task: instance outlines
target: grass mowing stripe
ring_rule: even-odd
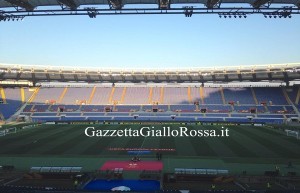
[[[109,145],[112,140],[112,138],[106,137],[98,137],[95,141],[88,146],[82,153],[84,155],[103,155],[102,153],[104,149],[108,146],[109,146]]]
[[[213,149],[213,151],[217,153],[218,157],[236,157],[236,154],[225,144],[220,140],[223,137],[207,137],[203,140],[206,140],[207,144]],[[204,130],[215,130],[217,135],[218,135],[218,127],[220,126],[206,127],[204,125]]]
[[[160,137],[159,144],[159,148],[164,149],[174,149],[177,151],[167,152],[163,152],[164,155],[178,155],[177,150],[177,148],[174,137]]]
[[[48,144],[43,141],[49,141],[49,137],[51,140],[51,136],[55,135],[56,136],[60,135],[62,131],[65,127],[60,128],[58,129],[54,129],[50,127],[50,128],[47,129],[47,132],[43,132],[42,134],[38,132],[36,132],[36,134],[29,136],[26,138],[22,138],[22,140],[19,139],[19,137],[16,137],[13,141],[13,143],[11,143],[4,148],[0,149],[1,154],[2,153],[17,154],[21,153],[20,154],[24,153],[28,151],[30,153],[29,151],[37,146],[47,146]]]
[[[261,157],[280,157],[280,156],[277,152],[272,149],[269,148],[264,142],[264,140],[259,139],[255,136],[251,135],[247,135],[249,134],[241,128],[245,126],[232,126],[231,129],[238,133],[241,137],[242,135],[245,142],[244,144],[246,144],[251,148]],[[262,144],[261,142],[262,140]]]
[[[294,137],[290,137],[286,136],[286,133],[280,133],[276,131],[272,131],[270,128],[262,127],[263,128],[259,127],[252,127],[254,128],[250,128],[254,130],[259,130],[259,131],[264,133],[269,136],[271,135],[272,137],[276,138],[276,141],[280,141],[280,142],[292,147],[292,146],[296,145],[299,149],[300,144],[300,140],[299,140]]]
[[[178,155],[185,156],[197,156],[196,149],[195,151],[194,147],[191,142],[190,137],[176,137],[175,140],[176,151]]]
[[[38,136],[44,133],[51,131],[51,127],[49,126],[42,126],[40,127],[29,129],[25,132],[24,131],[15,133],[15,134],[6,135],[6,136],[0,138],[0,146],[4,146],[12,143],[12,141],[15,142],[22,142],[22,140],[25,140],[30,137],[32,138],[36,136]]]
[[[197,138],[195,137],[189,137],[190,141],[193,147],[196,152],[197,156],[216,156],[218,155],[209,145],[207,141],[204,137]],[[204,129],[204,127],[202,126],[196,126],[191,128],[195,129]]]
[[[82,153],[82,154],[87,155],[103,155],[103,154],[106,150],[107,147],[109,147],[111,142],[112,142],[113,138],[111,137],[94,137],[90,139],[91,142],[89,146],[87,146],[85,150]],[[113,129],[117,130],[123,126],[118,126],[112,125],[110,126],[106,126],[106,127],[102,126],[100,127],[102,128],[96,128],[94,129],[101,130],[108,129],[107,127],[110,127],[109,129]]]
[[[270,141],[276,145],[276,146],[281,147],[283,148],[281,149],[285,149],[290,152],[293,152],[293,154],[297,154],[299,158],[300,156],[300,150],[299,152],[300,147],[300,143],[297,144],[291,143],[288,141],[284,139],[284,136],[280,136],[280,137],[276,135],[271,134],[266,132],[263,132],[267,129],[264,127],[260,128],[260,129],[255,127],[250,129],[248,126],[249,130],[249,132],[251,132],[255,134],[260,131],[264,133],[264,134],[260,136]]]
[[[233,135],[232,135],[234,131],[232,131],[229,137],[218,137],[217,140],[219,140],[223,145],[228,147],[235,155],[235,156],[242,157],[256,157],[256,154],[248,149],[248,148],[243,147],[244,141],[242,141],[237,138]],[[229,131],[230,133],[230,130]]]
[[[230,127],[230,132],[229,130],[230,135],[229,140],[225,139],[223,139],[229,142],[228,146],[232,148],[236,153],[239,157],[262,157],[271,153],[270,151],[263,146],[247,136],[240,133],[233,129],[233,127]]]
[[[53,147],[50,148],[42,152],[42,154],[62,154],[69,149],[72,149],[76,143],[83,140],[87,140],[85,135],[84,134],[82,129],[80,128],[73,128],[71,132],[69,132],[67,136],[61,136],[57,138],[53,144]]]
[[[79,140],[74,143],[72,148],[66,149],[64,153],[64,154],[69,155],[80,155],[84,154],[84,152],[92,146],[98,141],[100,137],[94,136],[96,137],[88,137],[83,134],[82,139]],[[115,141],[114,138],[111,138],[112,142],[111,141],[110,145]],[[100,126],[104,128],[101,129],[108,129],[107,126]],[[95,125],[95,129],[100,129],[98,124],[96,127]],[[94,155],[99,155],[99,151],[94,152],[97,153]],[[106,153],[107,152],[103,152],[102,155],[105,155]],[[86,124],[85,127],[87,127]],[[90,126],[92,125],[87,125]]]
[[[27,154],[25,153],[32,154],[39,154],[49,149],[56,143],[56,139],[57,139],[64,136],[64,134],[68,134],[70,131],[74,129],[75,128],[69,127],[65,127],[61,128],[58,128],[56,133],[53,134],[46,137],[40,138],[36,141],[26,145],[24,150],[23,148],[19,149],[19,153],[22,153]]]
[[[141,136],[139,137],[130,137],[130,138],[125,145],[124,148],[140,148],[142,143],[143,143],[144,139],[145,138]],[[133,125],[129,128],[133,128],[131,129],[135,130],[133,129],[137,129],[142,126]],[[127,152],[126,153],[127,155]]]
[[[109,148],[118,148],[123,147],[127,144],[130,139],[130,137],[115,137],[117,138],[113,138],[112,142],[110,144]],[[127,156],[127,152],[125,151],[112,151],[108,150],[106,151],[108,155],[109,154],[120,155],[124,155],[126,154]]]
[[[144,137],[131,137],[130,140],[128,140],[124,147],[125,148],[140,148],[142,143],[143,143],[144,139]]]
[[[144,143],[143,148],[159,148],[160,141],[160,137],[146,137],[146,139]]]
[[[299,153],[300,144],[296,145],[285,140],[282,140],[282,138],[266,133],[264,133],[261,135],[260,136],[271,142],[279,148],[286,149],[286,151],[287,151],[294,154],[298,155],[299,158],[300,156],[300,151]],[[248,131],[255,134],[258,132],[264,132],[262,131],[266,129],[265,128],[257,129],[256,130],[252,128],[250,129],[248,126],[249,130]]]
[[[296,155],[292,153],[294,152],[289,151],[289,149],[285,148],[282,146],[278,144],[277,144],[265,137],[264,136],[261,132],[250,132],[251,128],[245,127],[240,127],[240,131],[241,129],[246,134],[251,137],[255,140],[263,145],[267,148],[274,152],[283,157],[292,158],[296,157],[294,156]]]
[[[29,136],[33,134],[47,132],[48,129],[53,127],[51,126],[53,125],[43,125],[39,126],[31,128],[24,129],[21,131],[17,131],[16,133],[7,135],[2,137],[2,139],[9,139],[17,137],[25,137],[25,139],[28,135]]]

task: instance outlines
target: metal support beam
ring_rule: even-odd
[[[66,82],[63,74],[61,73],[60,75],[61,79],[59,79],[63,82]]]
[[[0,80],[3,80],[4,78],[4,72],[0,73]]]
[[[238,73],[238,80],[241,81],[243,80],[242,77],[241,73]]]
[[[222,0],[207,0],[206,7],[210,9],[217,7],[220,7],[221,1]]]
[[[158,1],[159,5],[159,9],[170,9],[170,3],[171,5],[170,0],[160,0]]]
[[[225,74],[225,81],[228,82],[229,82],[229,79],[228,74]]]
[[[23,8],[27,11],[33,11],[35,7],[34,6],[30,4],[28,0],[4,0],[9,3],[10,3],[15,6],[17,6]]]
[[[268,74],[268,79],[271,80],[272,80],[272,75],[270,71]]]
[[[287,83],[289,83],[289,79],[290,80],[288,76],[287,72],[283,72],[284,76],[284,81]]]
[[[115,9],[119,10],[122,9],[123,5],[122,4],[122,0],[108,0],[108,1],[110,8],[111,9]]]
[[[253,80],[251,81],[257,82],[257,78],[255,73],[252,74]]]
[[[50,81],[50,77],[49,73],[46,73],[46,78],[49,83]],[[32,74],[34,74],[33,72]]]
[[[19,72],[18,74],[17,72],[16,80],[20,80],[21,74],[21,72]]]
[[[175,14],[185,14],[186,17],[190,17],[194,14],[209,15],[218,15],[222,18],[245,18],[250,15],[259,14],[265,16],[273,16],[277,13],[277,17],[285,18],[289,18],[293,15],[300,15],[300,9],[294,6],[295,7],[286,7],[268,8],[264,7],[260,8],[258,12],[257,9],[248,7],[242,8],[238,8],[232,7],[208,9],[208,8],[189,7],[175,8],[165,9],[165,10],[154,8],[123,8],[117,11],[113,9],[108,8],[102,9],[94,7],[82,8],[78,8],[74,11],[67,9],[56,8],[50,9],[36,9],[33,11],[8,10],[4,10],[0,15],[3,16],[2,19],[4,21],[20,19],[31,17],[44,16],[62,16],[79,15],[77,16],[87,15],[91,18],[95,18],[99,15],[145,15],[162,14],[166,15]]]
[[[68,7],[72,10],[76,10],[78,6],[75,2],[74,0],[57,0],[58,2]]]
[[[78,75],[76,74],[74,74],[74,78],[76,82],[80,81],[78,79]]]
[[[33,82],[36,80],[35,73],[33,72],[31,73],[32,77],[33,78],[29,79],[29,80]]]
[[[263,5],[269,2],[271,0],[257,0],[253,2],[252,5],[254,8],[258,9],[259,8]]]

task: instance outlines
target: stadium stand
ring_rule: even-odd
[[[181,87],[177,88],[169,87],[168,89],[167,86],[164,90],[164,103],[167,104],[189,104],[188,95],[188,89],[187,87],[179,88]],[[177,97],[174,97],[175,96]]]
[[[42,87],[37,94],[33,102],[31,103],[41,104],[45,104],[49,103],[50,104],[54,104],[58,102],[61,94],[63,92],[64,88],[54,88],[56,87],[50,88],[46,87]],[[48,94],[51,92],[51,95]]]
[[[6,100],[5,104],[1,104],[1,109],[4,119],[8,119],[24,104],[21,115],[31,116],[36,121],[64,120],[73,121],[77,120],[81,121],[93,119],[97,116],[103,117],[107,117],[107,120],[117,120],[121,121],[132,120],[133,113],[142,117],[134,120],[169,121],[173,121],[170,117],[173,113],[182,117],[173,120],[182,120],[186,119],[187,121],[196,120],[195,117],[202,117],[196,121],[229,121],[229,119],[222,119],[230,117],[230,122],[236,120],[240,123],[240,119],[234,119],[253,115],[255,117],[265,119],[253,119],[252,121],[265,121],[267,117],[271,120],[268,122],[276,123],[280,117],[280,123],[289,118],[298,116],[293,105],[288,102],[295,100],[288,97],[295,97],[296,93],[284,95],[286,89],[281,87],[258,87],[254,88],[244,87],[236,87],[226,88],[218,87],[214,88],[208,87],[159,87],[141,87],[141,97],[137,92],[140,87],[120,87],[40,87],[37,92],[22,92],[20,88],[5,88],[2,92],[5,96]],[[162,112],[159,114],[153,114],[148,112]],[[55,116],[66,115],[62,119]],[[259,102],[257,106],[254,97]],[[87,102],[96,103],[91,105]],[[254,92],[250,92],[252,88]],[[288,116],[284,115],[291,114]]]
[[[286,89],[286,91],[289,97],[292,102],[297,104],[296,101],[299,90],[299,88],[295,86],[293,87],[292,87],[288,89]]]
[[[224,88],[223,90],[225,98],[226,104],[228,104],[231,102],[235,103],[233,104],[244,105],[255,104],[255,102],[251,92],[250,88]]]
[[[148,104],[149,98],[149,96],[150,88],[144,87],[128,87],[126,91],[126,94],[124,98],[123,104]],[[135,97],[138,96],[140,97]]]
[[[64,93],[64,95],[61,100],[60,103],[68,105],[76,104],[80,105],[83,104],[87,104],[87,102],[89,99],[90,95],[92,91],[92,88],[78,87],[80,88],[78,88],[71,87],[67,89],[66,93]]]
[[[112,88],[110,87],[97,87],[95,92],[94,95],[93,99],[92,99],[90,104],[109,104],[109,98],[112,91]]]
[[[266,104],[271,105],[288,105],[288,103],[285,98],[281,89],[282,88],[254,88],[254,91],[257,99],[260,105],[261,104],[266,103]]]
[[[205,88],[203,89],[204,91],[203,95],[204,99],[204,103],[202,104],[223,104],[223,100],[222,100],[220,88]]]

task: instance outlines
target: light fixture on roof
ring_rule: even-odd
[[[187,6],[182,8],[184,8],[184,13],[185,17],[192,17],[193,13],[193,6]]]
[[[23,20],[25,16],[20,16],[10,15],[4,14],[0,14],[0,21],[11,21],[9,20],[14,21],[16,21]]]
[[[98,13],[95,8],[86,8],[88,16],[91,18],[96,18],[96,17]]]
[[[224,18],[228,18],[226,17],[231,18],[240,18],[244,17],[245,18],[247,17],[246,13],[242,12],[223,12],[225,13],[220,13],[218,14],[221,19],[223,15]]]
[[[278,11],[270,13],[263,13],[264,17],[266,18],[270,17],[268,18],[290,18],[292,17],[291,13],[292,15],[292,11],[291,7],[284,7],[284,10],[282,11]]]

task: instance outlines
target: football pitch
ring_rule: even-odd
[[[300,141],[293,137],[288,137],[282,129],[276,129],[269,127],[242,126],[200,125],[187,125],[188,130],[214,130],[219,133],[223,129],[227,128],[229,137],[142,137],[89,137],[84,134],[87,127],[95,127],[95,130],[120,130],[129,129],[138,130],[147,125],[82,125],[44,125],[19,131],[19,132],[0,137],[0,164],[14,164],[18,168],[26,170],[31,166],[49,166],[80,165],[84,166],[86,170],[97,170],[105,160],[129,160],[132,156],[126,151],[135,148],[141,148],[150,150],[149,154],[139,155],[143,159],[155,159],[156,152],[162,149],[163,161],[165,166],[164,170],[170,171],[177,167],[192,168],[217,168],[230,169],[238,172],[250,168],[254,171],[273,169],[274,164],[280,164],[284,169],[288,162],[292,162],[296,171],[300,166]],[[171,130],[177,128],[182,125],[154,125],[154,130],[158,130],[169,126]]]

